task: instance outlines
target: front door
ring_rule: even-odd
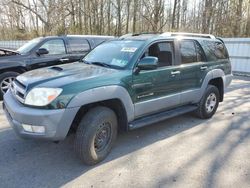
[[[180,79],[180,67],[175,63],[174,45],[174,41],[162,41],[150,45],[145,52],[142,57],[149,56],[153,56],[158,58],[158,68],[154,70],[145,70],[141,71],[137,74],[133,74],[133,82],[132,87],[134,92],[133,101],[135,105],[135,117],[137,118],[147,114],[157,113],[157,112],[172,108],[179,105],[180,99],[181,86]]]
[[[50,66],[63,64],[65,63],[69,63],[69,58],[66,52],[65,44],[63,40],[61,39],[52,39],[45,42],[45,43],[40,46],[40,48],[45,48],[50,53],[42,55],[34,54],[34,57],[32,58],[31,59],[30,69],[34,69],[44,67]]]

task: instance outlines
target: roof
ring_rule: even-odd
[[[64,35],[67,37],[82,37],[89,38],[87,37],[96,38],[114,38],[114,36],[100,35]]]

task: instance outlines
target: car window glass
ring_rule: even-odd
[[[197,57],[195,45],[193,41],[189,40],[184,40],[180,42],[180,46],[181,60],[182,64],[186,64],[190,63],[197,62]]]
[[[40,48],[44,48],[48,50],[49,51],[49,55],[55,55],[62,54],[66,54],[65,46],[63,40],[59,39],[53,39],[55,40],[50,40],[44,43]]]
[[[200,45],[196,42],[195,43],[197,55],[197,60],[198,62],[202,62],[206,61],[206,58],[203,50]]]
[[[203,41],[202,44],[203,47],[207,57],[208,61],[215,61],[219,59],[228,59],[228,54],[226,49],[223,43],[222,43],[218,41],[214,42],[215,41]]]
[[[143,57],[147,56],[151,56],[159,58],[158,59],[158,67],[171,66],[173,62],[173,46],[172,42],[159,42],[151,45],[144,53]]]
[[[68,40],[70,48],[72,53],[79,53],[86,52],[90,50],[90,47],[88,41],[86,39],[76,38],[71,38]]]
[[[32,40],[22,46],[18,49],[17,50],[18,53],[22,54],[26,54],[28,53],[36,46],[41,42],[42,38],[36,38]]]
[[[137,51],[141,46],[144,42],[142,41],[119,40],[118,40],[116,41],[111,41],[101,44],[95,48],[89,53],[85,56],[84,61],[86,61],[90,63],[93,62],[100,62],[109,65],[113,67],[122,68],[129,64],[132,58],[133,58]]]
[[[217,58],[218,59],[227,59],[228,55],[227,57],[227,54],[224,44],[223,44],[220,42],[216,42],[214,43],[215,51],[215,55]]]

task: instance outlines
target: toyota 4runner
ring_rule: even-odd
[[[82,61],[71,64],[56,66],[34,70],[18,76],[4,96],[3,108],[10,123],[17,134],[24,138],[37,138],[58,141],[65,139],[70,130],[75,131],[75,151],[85,164],[93,165],[104,159],[110,151],[116,139],[118,130],[131,130],[155,123],[188,112],[194,112],[199,117],[205,119],[212,117],[216,111],[219,104],[223,99],[225,88],[232,81],[231,66],[227,50],[222,40],[210,35],[183,33],[165,33],[161,34],[139,34],[129,35],[101,44],[84,57]]]

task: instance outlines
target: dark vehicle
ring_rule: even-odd
[[[72,64],[46,68],[30,71],[17,77],[8,91],[4,96],[3,108],[10,123],[17,134],[24,138],[33,138],[57,141],[65,139],[70,130],[75,131],[75,151],[83,162],[90,165],[96,164],[105,158],[110,151],[116,139],[118,130],[131,130],[142,127],[179,115],[189,112],[194,112],[199,117],[203,119],[211,118],[215,113],[219,104],[223,99],[225,89],[230,83],[232,79],[231,65],[227,51],[223,41],[211,35],[165,33],[160,35],[135,35],[124,37],[106,42],[98,46],[85,56],[83,60]]]
[[[15,51],[6,49],[0,49],[0,99],[2,99],[3,94],[7,91],[11,83],[15,78],[15,77],[24,72],[34,69],[50,66],[68,63],[74,62],[79,60],[83,58],[85,54],[98,45],[107,40],[114,37],[108,36],[80,35],[68,35],[66,36],[55,36],[36,38],[30,41]]]

